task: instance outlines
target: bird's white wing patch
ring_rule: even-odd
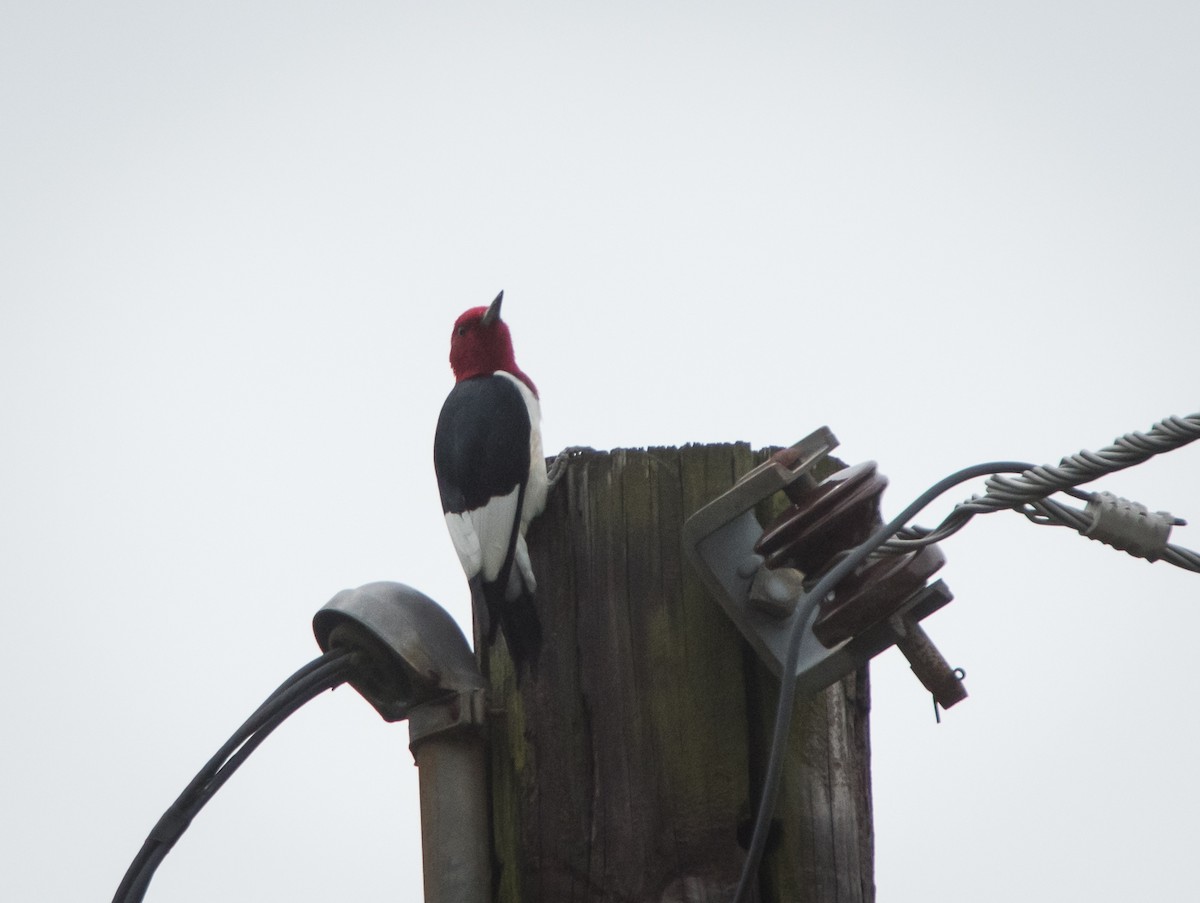
[[[540,428],[541,419],[540,402],[524,382],[515,376],[504,371],[497,371],[495,375],[508,378],[518,389],[526,405],[530,421],[530,467],[522,513],[522,534],[533,518],[542,513],[546,505],[549,487]]]
[[[458,516],[469,523],[474,535],[479,558],[476,570],[467,572],[470,577],[479,572],[487,582],[496,580],[507,556],[514,523],[518,515],[517,503],[520,487],[515,487],[509,494],[491,499],[485,506]]]
[[[482,564],[482,556],[478,535],[468,513],[459,513],[445,512],[445,518],[448,530],[462,567],[469,580],[473,578],[480,572]]]

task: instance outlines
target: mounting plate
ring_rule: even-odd
[[[683,544],[703,580],[748,642],[773,673],[780,676],[787,654],[787,645],[804,596],[803,590],[797,590],[791,604],[771,614],[751,600],[751,590],[765,560],[753,550],[764,531],[753,509],[771,495],[801,481],[816,485],[810,471],[838,445],[835,436],[824,426],[745,475],[734,487],[705,506],[683,524]],[[886,618],[832,648],[825,647],[811,631],[821,609],[814,606],[804,632],[795,676],[799,693],[816,692],[834,683],[903,638],[894,625],[904,620],[919,621],[954,598],[943,581],[939,580],[904,599]]]

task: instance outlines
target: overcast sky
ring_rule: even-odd
[[[432,428],[451,380],[446,358],[452,319],[504,289],[519,362],[542,389],[546,449],[733,441],[786,445],[827,423],[848,462],[875,459],[891,480],[885,514],[959,466],[1005,457],[1044,462],[1197,408],[1200,259],[1200,6],[1184,2],[472,4],[46,2],[0,8],[0,571],[7,622],[0,833],[6,895],[14,900],[108,900],[146,833],[203,762],[277,684],[316,653],[310,616],[340,589],[386,578],[418,586],[469,625],[468,594],[443,526],[431,465]],[[874,664],[872,737],[879,902],[1178,899],[1193,897],[1200,775],[1196,767],[1200,576],[1135,560],[1072,534],[997,513],[944,544],[955,602],[925,625],[948,659],[966,670],[970,698],[934,724],[931,702],[894,649]],[[387,725],[348,688],[318,698],[272,736],[199,817],[158,872],[148,900],[419,899],[417,781],[403,725]],[[1099,486],[1198,522],[1172,539],[1200,548],[1200,444],[1151,461]],[[965,487],[921,520],[929,525],[980,485]]]

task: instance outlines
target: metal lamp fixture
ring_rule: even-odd
[[[326,652],[343,648],[359,653],[360,665],[348,680],[389,722],[408,719],[410,727],[410,747],[419,770],[425,903],[482,903],[490,896],[490,884],[485,757],[485,684],[466,639],[456,623],[440,605],[418,591],[400,583],[380,582],[340,592],[314,616],[313,627],[319,646]]]

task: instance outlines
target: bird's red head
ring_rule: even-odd
[[[537,390],[533,383],[516,365],[509,326],[500,319],[500,311],[503,295],[502,290],[489,307],[474,307],[461,314],[455,322],[451,338],[449,361],[457,381],[501,371],[507,372],[521,379],[537,397]]]

